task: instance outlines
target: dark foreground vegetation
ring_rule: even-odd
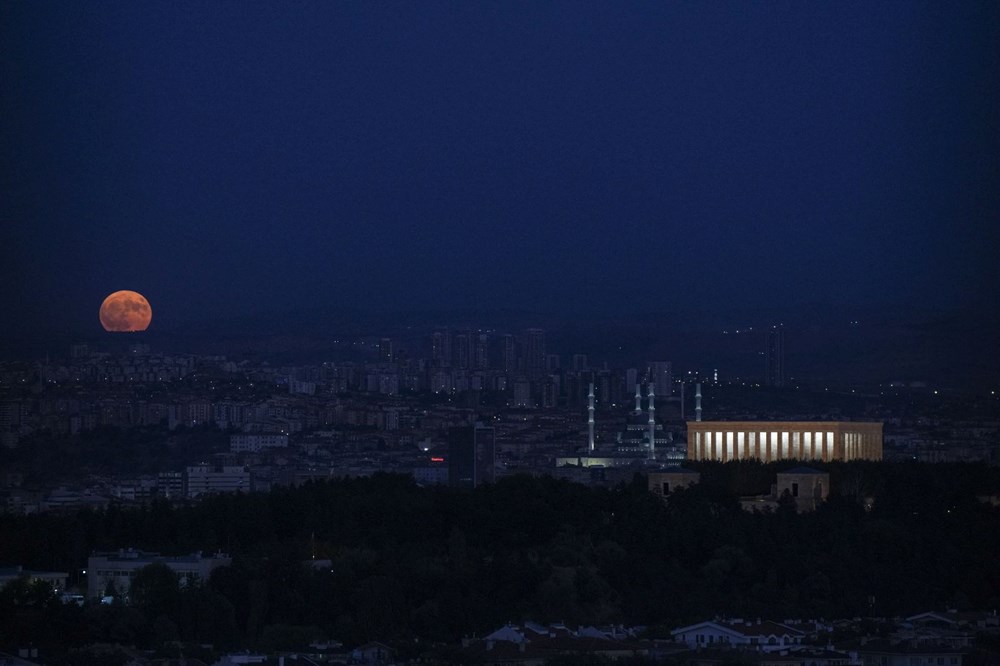
[[[128,603],[63,605],[39,585],[13,583],[0,592],[0,650],[31,644],[64,654],[95,641],[154,647],[173,641],[214,644],[218,648],[289,649],[323,636],[354,645],[373,638],[418,650],[429,641],[450,642],[521,619],[593,624],[610,622],[649,625],[652,635],[665,635],[670,627],[719,614],[772,618],[889,615],[949,607],[987,609],[1000,607],[1000,510],[976,497],[1000,494],[1000,470],[980,465],[847,463],[828,465],[834,495],[813,514],[797,514],[786,505],[771,514],[741,512],[736,497],[766,490],[779,466],[744,462],[691,465],[703,473],[701,485],[673,494],[668,503],[647,492],[644,477],[614,489],[593,489],[548,478],[512,477],[472,492],[418,488],[409,477],[390,475],[316,483],[266,494],[217,496],[184,508],[158,503],[146,508],[60,515],[0,516],[0,564],[71,572],[71,581],[83,585],[81,572],[91,551],[128,547],[171,554],[223,550],[235,560],[201,584],[181,589],[169,569],[152,565],[136,576]],[[332,561],[319,569],[306,565],[313,557]],[[874,506],[866,512],[862,499],[874,496]]]

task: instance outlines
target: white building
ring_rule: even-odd
[[[216,465],[202,464],[186,468],[187,498],[196,498],[205,494],[243,491],[241,492],[251,492],[251,473],[242,465]]]
[[[0,568],[0,590],[11,582],[23,578],[30,583],[40,580],[44,581],[50,585],[57,594],[65,591],[67,586],[68,574],[64,572],[43,572],[26,570],[21,566],[6,568]]]
[[[103,597],[110,583],[118,594],[127,595],[136,572],[146,566],[156,563],[163,563],[176,573],[182,586],[198,580],[207,580],[214,568],[230,565],[231,559],[228,555],[217,553],[210,557],[203,557],[200,552],[185,556],[173,557],[130,549],[114,552],[96,552],[88,558],[87,579],[88,598]]]
[[[684,643],[693,648],[716,647],[744,647],[766,652],[781,650],[801,644],[805,634],[801,631],[780,623],[758,620],[754,622],[735,619],[724,621],[707,621],[675,629],[670,633],[675,641]]]
[[[258,433],[260,434],[235,434],[230,436],[230,448],[232,453],[255,453],[266,448],[288,448],[288,435],[282,434]]]

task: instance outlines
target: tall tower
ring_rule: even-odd
[[[524,343],[525,353],[525,369],[529,376],[536,377],[542,375],[545,371],[546,350],[545,343],[545,332],[541,329],[534,328],[526,330]]]
[[[655,459],[655,434],[656,428],[655,424],[654,387],[654,383],[648,383],[648,419],[649,441],[649,457],[651,460]]]
[[[784,330],[780,326],[767,329],[765,341],[765,386],[783,387],[785,383],[785,349]]]
[[[594,429],[595,425],[594,414],[595,408],[594,403],[595,399],[594,388],[594,384],[592,381],[589,385],[588,406],[588,452],[593,453],[595,449],[595,442]]]
[[[474,334],[473,366],[475,369],[484,370],[489,367],[489,358],[488,351],[489,339],[487,334],[483,333]]]
[[[702,398],[701,389],[701,382],[696,383],[695,406],[696,421],[699,422],[702,420],[702,409],[701,402]]]
[[[450,428],[448,434],[448,452],[449,486],[462,488],[474,488],[485,483],[495,482],[495,429],[478,424],[474,426],[458,427]]]
[[[504,372],[509,374],[518,371],[517,354],[517,348],[515,336],[508,334],[502,336],[501,365]]]
[[[649,380],[654,384],[657,394],[669,398],[672,393],[673,384],[672,371],[672,363],[669,361],[648,361],[649,373]]]
[[[435,367],[450,367],[452,358],[451,338],[451,334],[448,329],[444,329],[433,332],[431,340],[431,350],[432,362]]]
[[[453,341],[454,358],[453,361],[454,366],[460,369],[466,370],[470,368],[471,354],[470,333],[466,330],[455,335]]]

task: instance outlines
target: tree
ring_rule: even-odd
[[[138,570],[132,581],[129,591],[129,600],[130,604],[142,610],[150,620],[157,618],[162,615],[170,617],[177,613],[180,597],[180,588],[177,574],[164,563],[154,563]]]

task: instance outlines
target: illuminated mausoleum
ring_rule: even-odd
[[[789,459],[831,461],[867,460],[882,460],[883,422],[828,421],[788,422],[746,421],[688,421],[687,454],[688,460],[708,460],[725,461],[747,459],[756,459],[766,462]]]

